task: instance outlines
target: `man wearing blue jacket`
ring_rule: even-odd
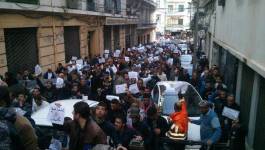
[[[210,110],[210,106],[209,102],[205,101],[201,101],[199,104],[201,113],[200,119],[198,120],[191,120],[191,122],[195,124],[200,125],[200,129],[201,141],[205,144],[202,148],[202,150],[203,150],[208,147],[212,147],[213,144],[217,143],[221,136],[221,129],[219,120],[215,112],[211,109]]]

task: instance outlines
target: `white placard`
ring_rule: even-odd
[[[131,48],[128,48],[127,51],[131,51]]]
[[[135,94],[139,93],[139,89],[137,85],[138,84],[133,84],[129,86],[129,91],[134,94]]]
[[[104,50],[104,53],[109,54],[111,52],[108,50]]]
[[[105,58],[101,58],[97,60],[100,62],[98,63],[105,63]]]
[[[149,57],[148,59],[149,63],[152,63],[154,59],[152,58],[154,57]]]
[[[71,60],[75,60],[74,61],[78,59],[76,56],[72,56]]]
[[[117,85],[115,86],[116,94],[119,94],[126,93],[127,84],[119,84],[121,85]]]
[[[157,57],[154,57],[154,61],[159,61],[159,56],[155,56]]]
[[[222,115],[229,118],[233,120],[237,120],[239,116],[239,114],[240,112],[236,110],[229,108],[225,106],[223,110]]]
[[[48,119],[53,123],[56,124],[63,125],[64,121],[65,114],[65,110],[62,106],[58,106],[54,104],[51,104],[50,107],[48,115]]]
[[[116,51],[113,56],[116,57],[120,57],[120,53],[116,53]]]
[[[134,79],[132,78],[138,79],[138,72],[130,71],[132,72],[128,72],[129,79]]]
[[[120,100],[119,96],[109,95],[107,95],[106,98],[107,100],[111,101],[115,99],[119,100],[120,102]]]
[[[125,61],[128,62],[130,61],[130,58],[129,57],[125,57]]]
[[[169,65],[173,65],[173,58],[169,58],[167,62]]]
[[[37,64],[35,67],[35,75],[37,76],[41,74],[42,72],[42,71],[41,67]]]
[[[118,71],[116,66],[114,65],[111,67],[113,72],[114,72],[115,75],[117,72]]]
[[[115,50],[115,53],[120,54],[121,54],[121,50]]]
[[[83,60],[81,59],[77,60],[76,59],[76,64],[83,65]]]
[[[107,59],[109,56],[109,54],[104,54],[104,57]]]

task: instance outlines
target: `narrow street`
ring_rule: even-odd
[[[258,0],[75,0],[1,0],[0,5],[0,150],[263,150],[265,130],[265,73],[264,50],[265,20],[263,16],[265,8],[265,1]]]

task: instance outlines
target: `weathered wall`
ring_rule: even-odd
[[[7,70],[7,66],[6,51],[4,37],[4,31],[1,27],[0,30],[0,75],[3,75]]]
[[[216,18],[215,41],[222,45],[243,61],[247,63],[250,67],[256,71],[264,77],[265,77],[265,49],[264,51],[265,44],[264,40],[265,30],[264,31],[265,21],[264,17],[265,9],[265,0],[226,0],[226,4],[225,7],[217,6],[216,14]]]

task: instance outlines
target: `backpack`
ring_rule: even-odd
[[[19,138],[18,132],[17,131],[13,123],[10,121],[4,118],[0,117],[0,150],[23,150],[23,147]]]

